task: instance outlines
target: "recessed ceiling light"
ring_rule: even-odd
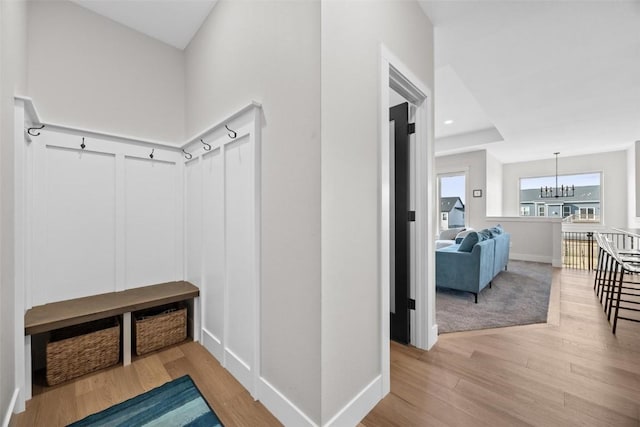
[[[445,123],[443,124],[448,125],[452,124],[455,122],[452,120],[447,120],[443,122]]]

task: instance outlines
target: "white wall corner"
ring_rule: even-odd
[[[552,241],[552,260],[551,262],[553,267],[562,267],[562,223],[559,221],[552,223],[552,233],[551,237]]]
[[[383,397],[382,382],[382,377],[380,374],[362,390],[334,416],[327,422],[322,427],[351,427],[357,425],[375,406]]]
[[[286,426],[315,427],[319,426],[299,408],[284,395],[265,379],[261,376],[258,386],[258,399],[280,422]]]

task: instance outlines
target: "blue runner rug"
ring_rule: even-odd
[[[173,426],[222,427],[222,423],[204,399],[190,377],[186,375],[145,393],[85,418],[70,425],[75,427],[82,426]]]

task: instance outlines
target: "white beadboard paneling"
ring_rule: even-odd
[[[202,214],[202,175],[201,160],[197,158],[185,164],[185,179],[186,203],[185,214],[186,222],[185,226],[186,252],[185,257],[186,263],[185,280],[186,280],[201,288],[202,276]]]
[[[176,244],[176,213],[177,181],[176,176],[178,169],[176,163],[129,157],[125,157],[125,251],[126,256],[125,269],[125,285],[127,289],[176,280],[176,265],[180,251]]]
[[[225,252],[224,241],[224,195],[223,180],[224,176],[221,149],[216,149],[202,156],[203,197],[203,215],[206,220],[203,237],[204,269],[203,305],[204,327],[213,340],[209,342],[208,348],[221,362],[223,356],[222,345],[224,326]]]
[[[17,168],[24,177],[20,206],[24,209],[25,228],[17,227],[17,238],[24,242],[25,305],[29,307],[77,297],[117,291],[173,280],[188,280],[200,287],[202,296],[194,301],[194,339],[200,340],[257,399],[260,359],[259,312],[260,256],[260,104],[252,103],[207,130],[201,136],[211,147],[210,151],[195,136],[180,148],[101,132],[50,124],[26,145],[24,156],[17,158]],[[27,336],[25,364],[27,377],[30,370],[30,340]],[[221,124],[227,124],[238,132],[234,139]],[[181,148],[193,154],[193,161],[185,161]],[[16,142],[25,143],[17,135]]]
[[[226,146],[224,151],[225,173],[225,231],[227,298],[227,309],[225,343],[225,349],[251,369],[253,362],[255,331],[254,323],[256,312],[254,305],[255,285],[254,271],[253,200],[253,173],[252,148],[249,136],[245,136]],[[241,380],[243,374],[234,372],[229,366],[230,371]],[[243,383],[250,391],[253,386]]]
[[[34,213],[44,225],[44,234],[36,237],[44,259],[34,260],[36,271],[32,298],[35,305],[113,291],[115,280],[115,215],[114,211],[115,195],[115,155],[46,145],[44,154],[45,168],[43,181],[38,183],[41,187],[43,199],[43,210]]]

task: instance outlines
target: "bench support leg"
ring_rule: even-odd
[[[126,366],[131,364],[131,312],[127,312],[123,314],[123,331],[122,335],[123,357],[123,365]]]

